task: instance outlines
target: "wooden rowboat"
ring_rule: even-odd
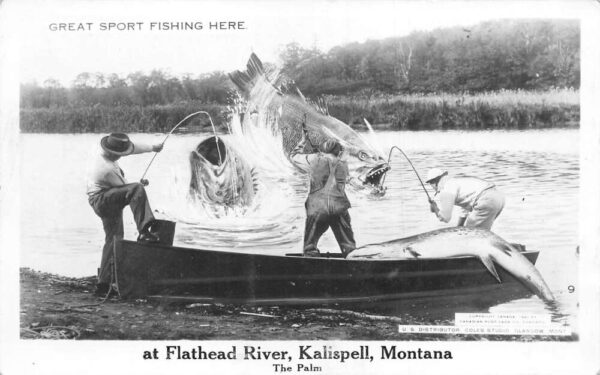
[[[499,283],[487,270],[478,258],[469,257],[389,260],[367,260],[343,259],[339,253],[325,254],[317,258],[303,257],[299,254],[274,255],[243,252],[205,250],[171,246],[167,244],[152,244],[116,239],[114,249],[116,283],[121,296],[127,298],[140,298],[158,294],[191,300],[227,303],[274,304],[310,304],[368,302],[391,300],[410,300],[486,294],[492,291],[506,289],[518,290],[527,293],[526,288],[499,266],[498,271],[503,282]],[[519,244],[524,256],[535,265],[538,255],[538,251],[527,251]]]

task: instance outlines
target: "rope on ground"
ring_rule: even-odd
[[[120,293],[118,292],[118,288],[114,288],[113,285],[115,280],[116,282],[116,277],[114,273],[111,273],[111,279],[108,290],[105,296],[100,302],[92,304],[85,304],[81,305],[69,306],[68,305],[67,310],[76,311],[75,309],[89,307],[94,307],[99,306],[106,302],[108,299],[112,291],[115,290],[119,296],[120,298]]]
[[[99,306],[106,302],[108,298],[113,290],[112,283],[112,279],[110,286],[105,296],[100,302],[92,304],[85,304],[81,305],[69,306],[68,305],[67,310],[71,310],[79,308],[92,307]]]
[[[95,313],[96,311],[89,309],[81,309],[77,307],[65,306],[65,307],[60,309],[48,308],[40,308],[39,310],[44,312],[59,313],[67,313],[71,312],[84,313]],[[82,305],[85,306],[90,306],[88,305]]]
[[[279,318],[281,316],[274,315],[264,314],[247,312],[243,311],[240,312],[241,315],[245,315],[261,317],[275,318]]]
[[[318,308],[306,309],[306,311],[334,315],[338,315],[340,314],[368,320],[379,321],[388,321],[398,323],[402,323],[406,322],[402,319],[397,317],[366,314],[348,310],[341,310]]]
[[[30,336],[24,338],[56,339],[76,339],[80,336],[80,332],[76,329],[71,327],[59,326],[43,326],[45,327],[27,328],[21,328],[21,332],[26,336]]]

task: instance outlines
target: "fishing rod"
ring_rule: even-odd
[[[388,165],[390,164],[392,152],[396,149],[402,153],[402,154],[406,159],[412,168],[418,179],[423,189],[423,190],[426,194],[429,202],[433,202],[433,201],[426,188],[416,169],[410,159],[404,152],[404,151],[397,146],[394,145],[390,150],[388,157]],[[385,182],[385,174],[384,176],[384,180],[383,180],[381,185],[383,186],[383,182]]]
[[[171,129],[171,130],[166,136],[161,143],[163,146],[167,140],[174,131],[183,123],[190,118],[199,114],[206,114],[210,121],[216,141],[218,141],[218,137],[216,133],[216,130],[211,117],[209,113],[205,111],[199,111],[191,114],[187,116]],[[143,180],[153,162],[158,154],[156,151],[148,164],[141,178]],[[221,163],[221,155],[220,150],[217,143],[217,149],[219,156],[219,160]]]

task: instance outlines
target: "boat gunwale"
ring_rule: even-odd
[[[330,257],[303,257],[301,253],[275,254],[256,253],[225,250],[218,250],[202,249],[168,245],[157,243],[142,243],[135,241],[123,239],[117,239],[120,244],[131,244],[144,247],[159,248],[165,250],[179,250],[194,251],[217,254],[229,254],[254,257],[269,257],[285,259],[298,259],[314,261],[317,260],[361,262],[387,262],[410,261],[427,261],[455,259],[477,259],[477,256],[465,255],[449,257],[406,258],[386,259],[370,259],[364,258],[360,259],[354,258],[336,257],[338,256]],[[519,252],[524,255],[540,254],[540,250],[526,250]],[[342,254],[340,253],[321,253],[324,254]],[[537,255],[532,263],[534,264],[537,260]]]

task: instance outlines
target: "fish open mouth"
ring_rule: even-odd
[[[198,145],[195,151],[198,155],[202,155],[207,161],[213,165],[218,166],[222,165],[226,158],[227,154],[227,149],[223,141],[216,137],[209,137]]]
[[[367,185],[372,186],[377,188],[381,188],[381,185],[383,178],[387,172],[391,169],[389,165],[385,163],[376,166],[369,170],[363,180],[363,185]]]

